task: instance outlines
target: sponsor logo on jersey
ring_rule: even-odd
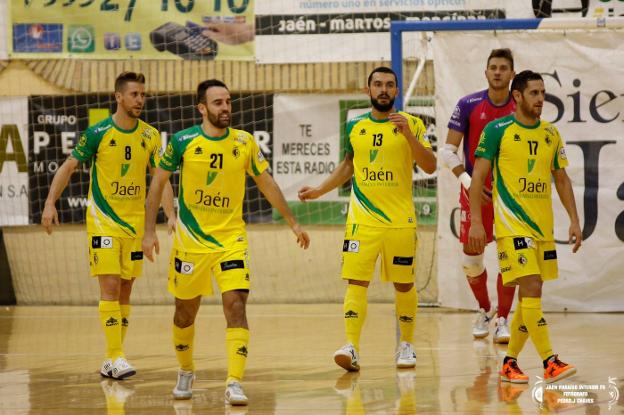
[[[549,251],[544,251],[544,257],[543,255],[544,260],[550,260],[557,259],[557,254],[556,250],[551,250]]]
[[[177,258],[174,258],[174,267],[176,272],[183,275],[192,275],[194,267],[194,264],[190,262],[183,261]]]
[[[394,256],[393,259],[393,265],[410,266],[414,263],[413,262],[414,257],[404,257]]]
[[[94,249],[109,249],[113,247],[113,238],[109,236],[93,236],[91,240],[93,250]]]
[[[355,253],[359,252],[360,242],[361,241],[355,240],[344,240],[343,245],[343,252],[351,252]]]
[[[243,260],[228,260],[230,261],[225,261],[220,263],[221,272],[222,271],[226,271],[234,269],[244,269],[245,265]]]

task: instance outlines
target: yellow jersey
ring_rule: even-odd
[[[531,237],[539,241],[554,241],[552,199],[552,184],[551,180],[552,170],[565,168],[568,164],[563,141],[556,127],[544,120],[540,120],[533,126],[522,125],[513,115],[490,122],[482,132],[475,155],[492,161],[493,179],[493,199],[495,215],[495,233],[497,238],[516,236]]]
[[[412,151],[405,136],[400,133],[395,125],[387,119],[376,121],[369,112],[348,121],[345,148],[346,152],[353,155],[354,175],[347,219],[347,224],[358,224],[376,227],[411,228],[416,227],[416,215],[414,206],[412,177],[413,167]],[[422,120],[404,112],[399,113],[408,119],[409,126],[418,141],[425,147],[430,149],[431,145],[425,136],[426,129]]]
[[[230,128],[220,137],[207,136],[199,124],[175,134],[169,143],[159,164],[161,168],[170,171],[180,168],[180,179],[178,197],[179,211],[173,248],[188,252],[215,252],[229,250],[241,244],[247,244],[242,209],[245,191],[246,172],[253,176],[259,176],[268,168],[268,164],[252,135],[244,131]]]
[[[127,237],[142,237],[144,230],[146,180],[147,166],[156,166],[160,147],[160,135],[156,129],[139,119],[135,128],[131,130],[125,130],[114,124],[112,117],[108,118],[88,128],[81,136],[78,144],[72,152],[72,156],[81,162],[91,161],[90,178],[86,220],[88,233],[110,236]]]

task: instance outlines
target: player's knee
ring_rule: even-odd
[[[480,276],[484,272],[485,268],[483,261],[483,254],[477,255],[470,255],[464,254],[463,257],[462,267],[464,272],[467,276],[470,283],[472,278],[473,279]]]
[[[179,328],[185,328],[190,326],[194,323],[195,317],[195,313],[189,309],[176,307],[176,310],[174,316],[174,324]]]

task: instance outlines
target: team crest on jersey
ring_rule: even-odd
[[[549,147],[552,143],[552,140],[550,136],[548,135],[546,135],[545,138],[545,142]]]
[[[87,139],[86,135],[82,134],[84,135],[81,135],[78,145],[79,146],[81,147],[86,145]]]
[[[525,255],[523,254],[519,254],[518,257],[518,263],[523,266],[527,264],[528,261]]]
[[[232,152],[233,157],[236,159],[240,156],[240,151],[238,147],[236,146],[234,146]]]

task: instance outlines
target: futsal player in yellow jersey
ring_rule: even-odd
[[[67,185],[71,175],[80,163],[91,162],[90,182],[86,215],[91,275],[98,277],[100,292],[99,313],[106,340],[106,357],[100,371],[102,376],[122,379],[135,374],[135,370],[125,359],[122,346],[128,325],[130,310],[130,296],[134,279],[141,275],[143,256],[141,245],[144,224],[147,169],[154,170],[160,147],[160,136],[157,130],[139,119],[145,100],[144,77],[141,73],[125,72],[117,77],[115,84],[116,112],[110,117],[90,127],[82,134],[76,147],[54,176],[42,215],[42,224],[47,232],[52,233],[52,224],[58,224],[58,216],[55,204]],[[171,186],[169,184],[163,199],[163,205],[171,227],[175,219]]]
[[[421,120],[406,113],[394,111],[394,100],[398,92],[396,75],[390,68],[378,67],[371,72],[368,79],[368,92],[372,105],[371,111],[350,121],[347,126],[346,154],[342,162],[322,184],[315,188],[304,186],[299,191],[299,198],[303,201],[315,199],[319,197],[354,177],[348,212],[343,250],[342,278],[348,281],[344,302],[344,318],[347,343],[334,354],[334,361],[348,371],[359,371],[359,340],[367,309],[367,289],[372,278],[377,258],[381,254],[381,280],[394,282],[396,294],[396,317],[400,328],[401,336],[396,356],[397,367],[415,367],[415,355],[412,344],[417,302],[417,293],[415,287],[416,216],[412,191],[412,174],[414,161],[428,174],[436,169],[436,160],[425,134],[425,127]]]
[[[294,218],[278,186],[268,172],[268,164],[251,134],[229,127],[231,120],[231,97],[226,85],[213,79],[200,83],[197,91],[198,109],[202,116],[202,123],[175,134],[169,143],[157,170],[148,196],[145,235],[142,247],[148,259],[152,260],[154,247],[158,254],[158,242],[154,229],[156,213],[163,186],[174,171],[180,168],[179,211],[173,248],[170,255],[170,263],[168,289],[175,297],[176,308],[174,317],[173,338],[176,355],[180,365],[177,384],[173,391],[174,399],[191,399],[195,367],[193,360],[195,321],[202,296],[213,294],[211,276],[213,274],[221,291],[225,317],[227,322],[226,339],[228,362],[225,396],[226,403],[234,405],[247,405],[247,400],[240,383],[243,377],[248,351],[249,333],[245,309],[250,286],[250,272],[248,267],[247,238],[242,213],[246,174],[250,175],[268,200],[284,217],[294,233],[300,246],[307,249],[310,239]]]
[[[540,74],[530,71],[523,71],[515,76],[511,86],[511,93],[517,105],[515,113],[489,123],[484,130],[475,153],[476,160],[470,192],[471,227],[469,233],[469,243],[475,252],[483,252],[486,240],[481,213],[481,194],[489,169],[493,169],[493,196],[499,265],[504,285],[519,285],[518,306],[511,323],[511,336],[500,374],[502,382],[527,383],[529,378],[518,368],[517,357],[529,337],[543,360],[545,382],[550,383],[574,374],[577,370],[574,366],[562,362],[552,350],[547,323],[543,316],[541,302],[543,281],[558,278],[557,255],[554,241],[551,178],[570,219],[569,242],[574,243],[573,252],[577,252],[581,244],[581,231],[572,186],[565,169],[568,164],[563,142],[555,126],[540,119],[545,96],[544,82]]]

